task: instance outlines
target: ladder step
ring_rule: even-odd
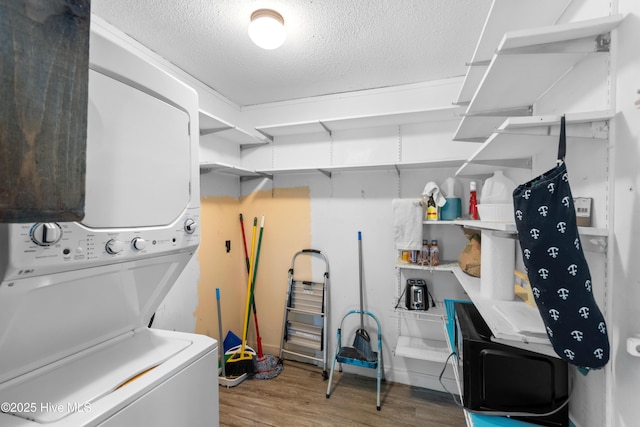
[[[305,358],[319,362],[323,362],[323,359],[305,354],[293,351],[287,349],[283,349],[282,352],[288,354],[303,358]]]
[[[377,368],[377,352],[372,352],[376,359],[372,361],[367,359],[358,351],[352,347],[342,347],[336,357],[336,361],[346,364],[370,368]]]
[[[302,323],[294,321],[289,321],[289,330],[292,330],[301,332],[304,334],[314,335],[318,335],[318,336],[322,335],[322,327],[315,325],[306,323]]]
[[[287,307],[287,310],[291,312],[296,313],[311,315],[318,316],[324,316],[324,313],[320,312],[313,311],[309,310],[303,310],[295,308],[289,307]]]
[[[321,344],[320,340],[311,340],[304,337],[294,336],[290,336],[287,342],[291,344],[313,350],[321,350]]]

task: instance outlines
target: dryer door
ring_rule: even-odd
[[[119,228],[159,226],[171,224],[185,211],[190,199],[191,153],[191,142],[189,132],[189,117],[187,113],[140,86],[133,86],[91,69],[89,79],[89,100],[86,186],[86,214],[82,223],[91,228]]]

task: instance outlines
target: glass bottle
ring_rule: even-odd
[[[423,240],[422,245],[422,247],[420,257],[420,264],[424,266],[429,264],[429,259],[430,255],[429,248],[429,244],[428,240]]]

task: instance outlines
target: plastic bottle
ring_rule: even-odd
[[[478,220],[479,216],[477,206],[477,197],[476,182],[471,180],[470,185],[470,190],[469,211],[469,215],[472,220]]]
[[[505,176],[502,170],[496,170],[493,176],[486,180],[482,188],[479,202],[482,204],[513,204],[512,194],[516,186],[515,182]]]
[[[437,240],[431,240],[431,244],[429,249],[430,255],[430,265],[433,267],[438,266],[440,263],[440,257],[438,244]]]
[[[430,255],[429,248],[429,244],[428,240],[423,240],[422,245],[422,247],[420,257],[420,264],[424,266],[429,264],[429,259]]]
[[[435,202],[433,198],[433,195],[431,195],[428,200],[427,205],[427,220],[430,221],[434,221],[438,220],[438,211]]]

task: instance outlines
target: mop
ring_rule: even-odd
[[[247,374],[245,373],[237,377],[227,377],[225,367],[225,354],[222,354],[221,359],[221,375],[219,375],[218,380],[219,385],[226,386],[227,388],[235,386],[239,384],[247,378]],[[219,333],[220,339],[222,342],[222,335],[223,331],[220,298],[220,289],[216,287],[216,295],[218,314],[218,319]]]
[[[253,375],[255,372],[255,361],[252,353],[246,350],[246,344],[247,338],[249,313],[251,298],[253,264],[251,264],[249,276],[247,282],[247,295],[246,300],[243,333],[240,350],[232,354],[227,363],[227,367],[228,373],[232,376],[239,376],[243,374]],[[251,253],[253,254],[255,242],[257,222],[257,218],[254,218]]]
[[[362,271],[363,267],[362,258],[362,244],[361,233],[359,230],[358,235],[359,265],[359,278],[360,300],[360,319],[361,323],[360,328],[356,332],[356,333],[353,345],[354,349],[358,352],[362,359],[369,361],[377,360],[377,357],[371,349],[370,337],[368,333],[364,328],[364,319],[363,296],[363,286]]]
[[[256,251],[252,277],[251,298],[251,303],[253,307],[253,311],[256,331],[257,350],[256,369],[257,371],[254,377],[257,379],[269,379],[277,377],[284,367],[273,355],[263,354],[255,302],[255,288],[262,238],[263,234],[265,218],[263,214],[261,223],[257,249]],[[242,214],[240,218],[243,231],[243,243],[244,241],[244,227],[242,221]],[[245,254],[246,252],[246,241],[245,243]],[[249,269],[249,274],[251,274],[251,269]]]

